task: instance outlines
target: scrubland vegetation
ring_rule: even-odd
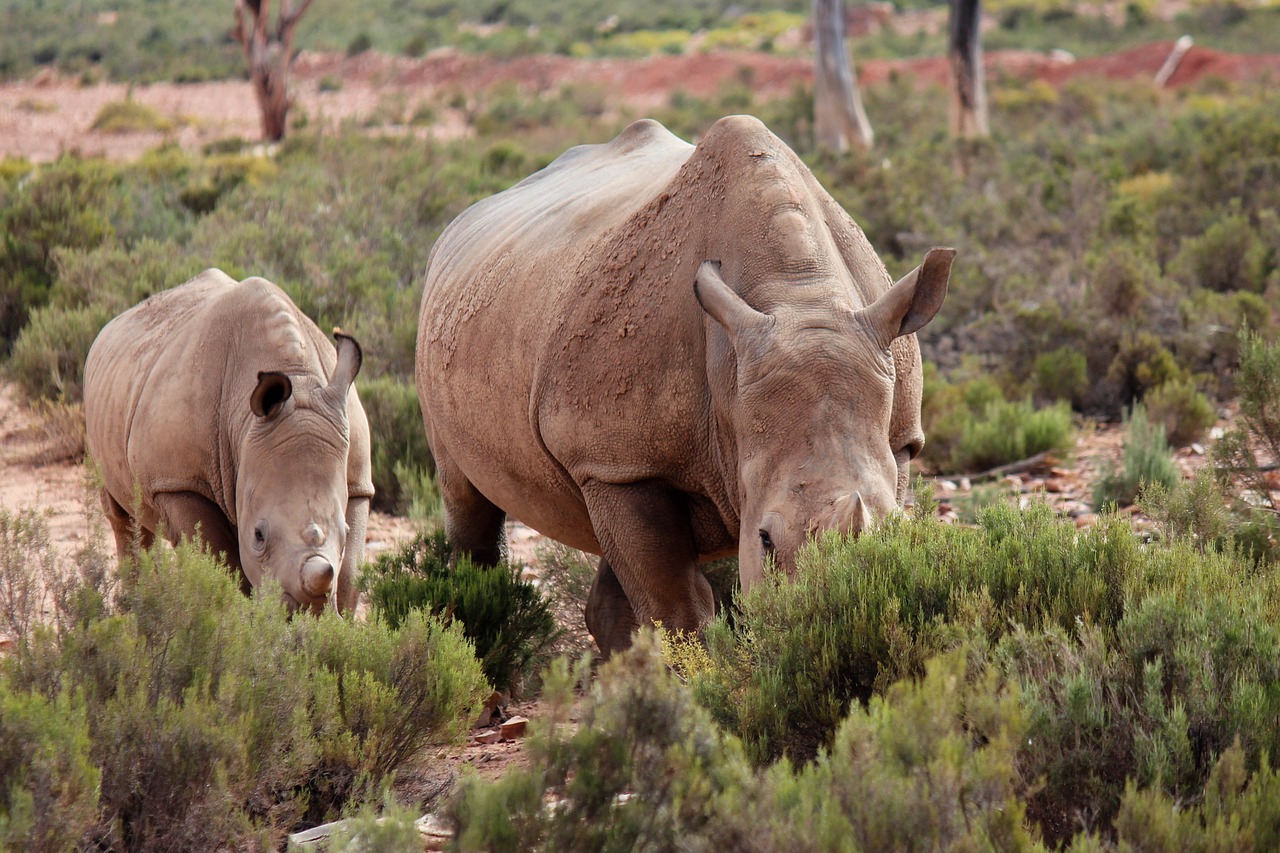
[[[787,33],[801,25],[811,12],[809,0],[682,0],[675,2],[556,0],[370,0],[331,0],[305,14],[297,30],[297,48],[355,55],[368,50],[416,58],[441,47],[506,55],[549,53],[580,56],[640,56],[722,48],[738,48],[787,53],[802,49]],[[118,0],[109,4],[62,0],[8,0],[0,5],[0,78],[12,78],[49,64],[89,82],[104,78],[136,82],[161,80],[200,81],[244,76],[242,51],[231,36],[232,3],[189,4],[171,0]],[[1064,49],[1082,56],[1109,52],[1132,44],[1194,35],[1197,44],[1243,52],[1273,51],[1280,28],[1280,11],[1274,2],[1248,3],[1231,0],[1193,0],[1171,21],[1161,19],[1154,0],[1133,0],[1117,10],[1113,4],[1059,0],[992,0],[984,6],[998,26],[982,37],[989,48]],[[898,34],[884,30],[852,41],[855,58],[946,54],[946,29],[944,25]],[[936,0],[908,0],[893,4],[900,9],[946,11]]]
[[[690,139],[726,112],[754,112],[794,147],[900,276],[933,244],[960,249],[947,304],[920,337],[928,368],[924,406],[929,471],[971,473],[1069,444],[1081,418],[1128,419],[1124,464],[1101,482],[1095,504],[1139,502],[1160,528],[1143,540],[1117,515],[1081,532],[1040,505],[974,508],[971,525],[937,525],[928,489],[918,492],[914,512],[852,542],[829,537],[811,547],[792,582],[772,579],[724,604],[704,643],[654,636],[598,671],[560,659],[542,677],[548,709],[529,771],[464,784],[447,806],[462,850],[762,849],[1267,850],[1280,846],[1275,755],[1280,754],[1280,528],[1265,474],[1280,457],[1280,96],[1264,87],[1209,81],[1187,91],[1157,92],[1146,83],[991,81],[993,138],[959,145],[947,137],[945,93],[901,79],[863,93],[877,130],[877,151],[836,157],[811,150],[811,92],[759,102],[746,75],[709,101],[677,93],[654,116]],[[448,544],[428,535],[366,570],[370,620],[288,619],[270,594],[245,600],[215,562],[187,548],[147,554],[120,575],[98,547],[55,561],[38,514],[0,514],[0,626],[16,643],[0,661],[0,850],[278,848],[286,832],[338,816],[359,815],[329,849],[407,849],[416,837],[390,792],[394,780],[423,771],[422,746],[458,737],[491,687],[536,681],[555,633],[544,599],[505,568],[448,567]],[[422,273],[434,238],[467,205],[517,181],[575,143],[608,140],[630,120],[587,86],[536,97],[505,87],[461,99],[476,137],[456,143],[303,128],[268,157],[233,139],[197,155],[166,146],[129,165],[71,156],[47,165],[0,161],[0,354],[5,372],[59,433],[75,436],[85,353],[101,326],[121,310],[210,266],[275,280],[322,327],[340,325],[361,340],[367,360],[358,385],[373,427],[379,507],[429,519],[439,508],[411,375]],[[620,13],[617,39],[709,25],[722,10],[695,3],[668,21],[657,4]],[[1168,476],[1169,444],[1206,440],[1214,465],[1190,483]],[[152,15],[157,41],[215,57],[227,46],[168,34],[201,31]],[[41,28],[62,62],[94,55],[97,30],[85,23],[75,39]],[[426,48],[453,32],[387,26],[367,18],[370,46],[414,33]],[[169,75],[165,51],[137,52],[108,74]],[[562,38],[604,52],[611,37],[548,24],[521,39]],[[350,8],[341,4],[300,41],[345,48],[361,30],[321,34]],[[1238,428],[1209,443],[1205,433],[1219,406],[1238,400]],[[1047,15],[1005,7],[1004,33],[1043,29]],[[34,58],[0,39],[0,73],[17,73]],[[574,690],[587,694],[578,727],[567,725]],[[1274,11],[1248,13],[1255,33],[1274,25]],[[44,6],[3,8],[20,25]],[[124,2],[114,33],[139,25]],[[561,572],[580,600],[582,571]]]

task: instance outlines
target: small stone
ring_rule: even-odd
[[[957,485],[955,482],[948,480],[940,480],[937,484],[942,491],[947,492],[953,492],[957,489]]]
[[[505,704],[503,694],[495,690],[485,701],[483,709],[473,727],[478,728],[487,727],[502,719],[501,707]]]
[[[484,731],[472,734],[472,739],[475,743],[483,745],[490,745],[498,743],[502,738],[502,734],[497,728]]]
[[[502,724],[500,728],[500,735],[503,740],[514,740],[525,736],[528,720],[522,716],[513,716]]]
[[[1205,449],[1203,445],[1197,442],[1193,442],[1190,446],[1190,449],[1194,455],[1201,456],[1205,454]]]
[[[1062,493],[1064,489],[1064,484],[1061,478],[1055,478],[1044,481],[1043,486],[1044,490],[1049,493],[1058,494]]]
[[[1085,513],[1075,518],[1075,524],[1078,530],[1079,529],[1093,526],[1098,521],[1098,515],[1091,513]]]

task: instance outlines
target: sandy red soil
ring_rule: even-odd
[[[553,92],[570,83],[600,87],[607,97],[640,112],[664,103],[675,90],[702,97],[714,94],[728,81],[746,80],[759,97],[781,95],[813,80],[811,59],[728,51],[632,59],[584,59],[547,55],[499,59],[444,50],[416,60],[368,54],[351,57],[303,53],[295,64],[296,113],[326,127],[348,121],[386,125],[378,113],[412,114],[419,104],[438,105],[454,92],[475,93],[512,81],[530,94]],[[70,150],[128,160],[163,142],[174,141],[193,149],[213,140],[234,135],[250,140],[258,136],[258,115],[247,81],[137,86],[109,83],[86,86],[45,71],[32,79],[0,86],[0,154],[47,162]],[[1171,51],[1172,43],[1153,43],[1110,55],[1075,60],[1031,51],[991,51],[985,57],[989,80],[1041,78],[1056,86],[1076,77],[1093,75],[1119,79],[1152,79]],[[1280,54],[1239,55],[1192,46],[1167,84],[1176,89],[1211,75],[1230,80],[1280,79]],[[103,105],[130,96],[179,121],[176,129],[163,133],[106,134],[90,128]],[[876,86],[896,76],[914,79],[922,85],[945,85],[949,72],[945,57],[904,60],[871,60],[858,64],[863,86]],[[468,132],[453,110],[437,109],[438,122],[414,132],[452,138]]]

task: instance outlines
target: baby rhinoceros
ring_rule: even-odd
[[[354,574],[362,558],[372,488],[369,427],[353,383],[361,364],[361,351],[355,339],[335,331],[336,349],[278,286],[258,277],[238,282],[212,268],[183,285],[155,295],[112,320],[96,338],[85,364],[86,445],[103,472],[102,500],[122,558],[136,544],[148,548],[158,530],[172,542],[197,535],[237,573],[246,594],[269,576],[279,581],[289,607],[318,611],[332,598],[341,612],[353,609],[357,596]]]

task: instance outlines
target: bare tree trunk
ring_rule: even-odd
[[[249,68],[253,90],[259,105],[263,138],[269,141],[279,141],[285,136],[287,129],[287,115],[293,103],[288,88],[289,69],[293,59],[293,38],[297,22],[313,1],[304,0],[295,8],[292,0],[282,0],[275,28],[270,27],[270,0],[235,0],[235,36],[242,46]]]
[[[978,138],[990,136],[989,123],[980,37],[981,0],[950,0],[950,37],[949,56],[953,80],[950,115],[952,136],[960,138]]]
[[[845,44],[844,0],[813,0],[815,43],[815,141],[818,146],[841,152],[854,145],[866,150],[871,148],[874,136],[863,107],[856,79]]]

